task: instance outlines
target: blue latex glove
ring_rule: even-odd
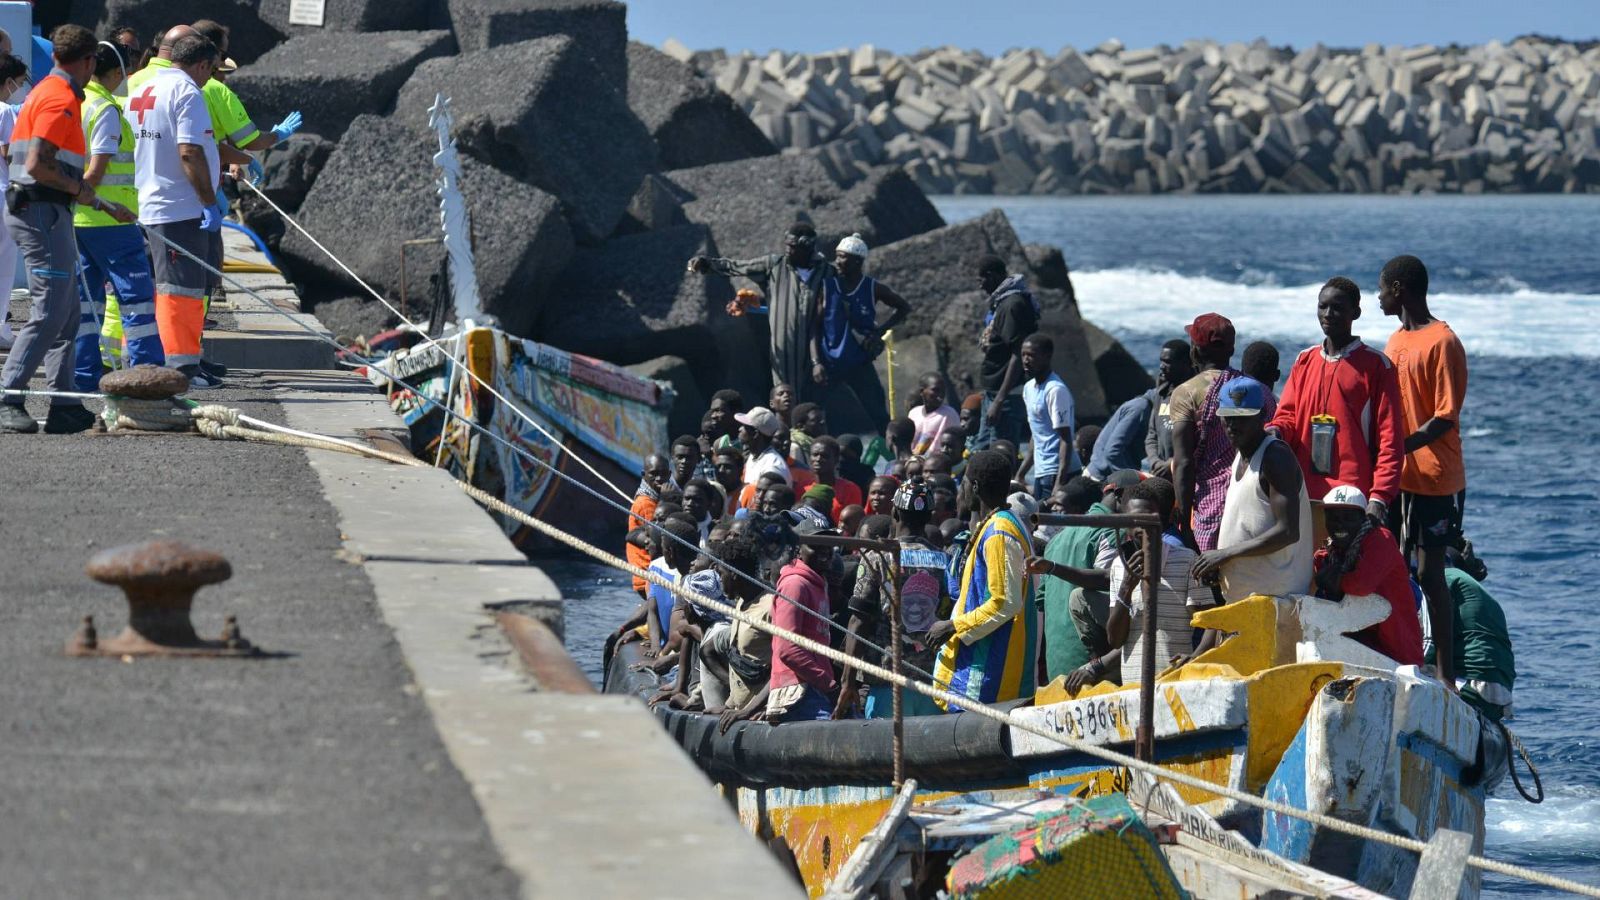
[[[252,158],[248,165],[248,179],[251,184],[258,185],[264,178],[264,168],[262,164],[258,159]]]
[[[216,233],[220,231],[223,216],[221,211],[220,204],[212,206],[205,207],[202,212],[200,228],[205,232]]]
[[[218,189],[215,193],[217,200],[217,207],[220,217],[225,218],[229,214],[231,207],[230,201],[227,196],[222,190]]]
[[[279,142],[283,141],[300,129],[303,120],[300,111],[293,111],[285,119],[270,129],[270,133],[274,135]]]

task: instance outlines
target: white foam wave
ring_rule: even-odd
[[[1232,319],[1243,341],[1274,338],[1309,343],[1321,337],[1315,315],[1315,298],[1321,282],[1284,287],[1268,279],[1244,279],[1246,283],[1232,283],[1209,277],[1138,268],[1073,272],[1072,279],[1083,316],[1110,331],[1181,335],[1181,327],[1203,312],[1216,311]],[[1600,329],[1590,319],[1600,307],[1600,295],[1535,291],[1509,277],[1500,280],[1501,291],[1469,294],[1444,292],[1430,295],[1431,311],[1450,323],[1470,353],[1503,356],[1573,355],[1600,358]],[[1395,320],[1384,317],[1378,307],[1375,286],[1363,285],[1363,315],[1355,330],[1380,348],[1395,326]]]
[[[1516,797],[1507,784],[1498,789],[1498,793],[1512,796],[1490,798],[1485,805],[1486,848],[1512,850],[1537,846],[1543,852],[1557,852],[1566,848],[1592,852],[1600,847],[1600,791],[1582,786],[1553,791],[1543,804],[1535,806]]]

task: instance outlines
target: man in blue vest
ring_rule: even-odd
[[[816,305],[810,340],[813,379],[824,400],[824,408],[837,415],[840,389],[847,388],[853,392],[878,431],[884,428],[892,416],[884,389],[872,362],[884,348],[883,336],[911,313],[910,304],[888,287],[863,274],[868,248],[860,234],[853,234],[840,241],[835,253],[834,273],[824,279],[821,302]],[[876,305],[881,303],[893,309],[891,317],[880,326],[876,320]]]

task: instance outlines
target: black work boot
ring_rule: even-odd
[[[96,416],[79,403],[73,405],[52,405],[46,419],[43,430],[48,434],[72,434],[81,432],[93,427]]]
[[[0,431],[29,434],[38,432],[38,424],[27,411],[21,403],[0,403]]]

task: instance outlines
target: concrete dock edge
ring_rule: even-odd
[[[444,470],[402,468],[347,454],[309,449],[308,460],[337,515],[347,557],[365,572],[452,761],[470,785],[504,862],[522,878],[522,896],[741,898],[796,895],[801,888],[741,825],[730,807],[638,701],[632,698],[542,693],[521,668],[492,615],[496,608],[513,608],[560,629],[562,600],[557,585],[519,553],[490,516],[459,491]],[[404,426],[374,387],[352,373],[279,369],[266,373],[290,427],[358,441],[372,430],[404,432]],[[292,360],[314,359],[310,335],[272,337]],[[229,257],[264,262],[258,251],[230,241]]]

